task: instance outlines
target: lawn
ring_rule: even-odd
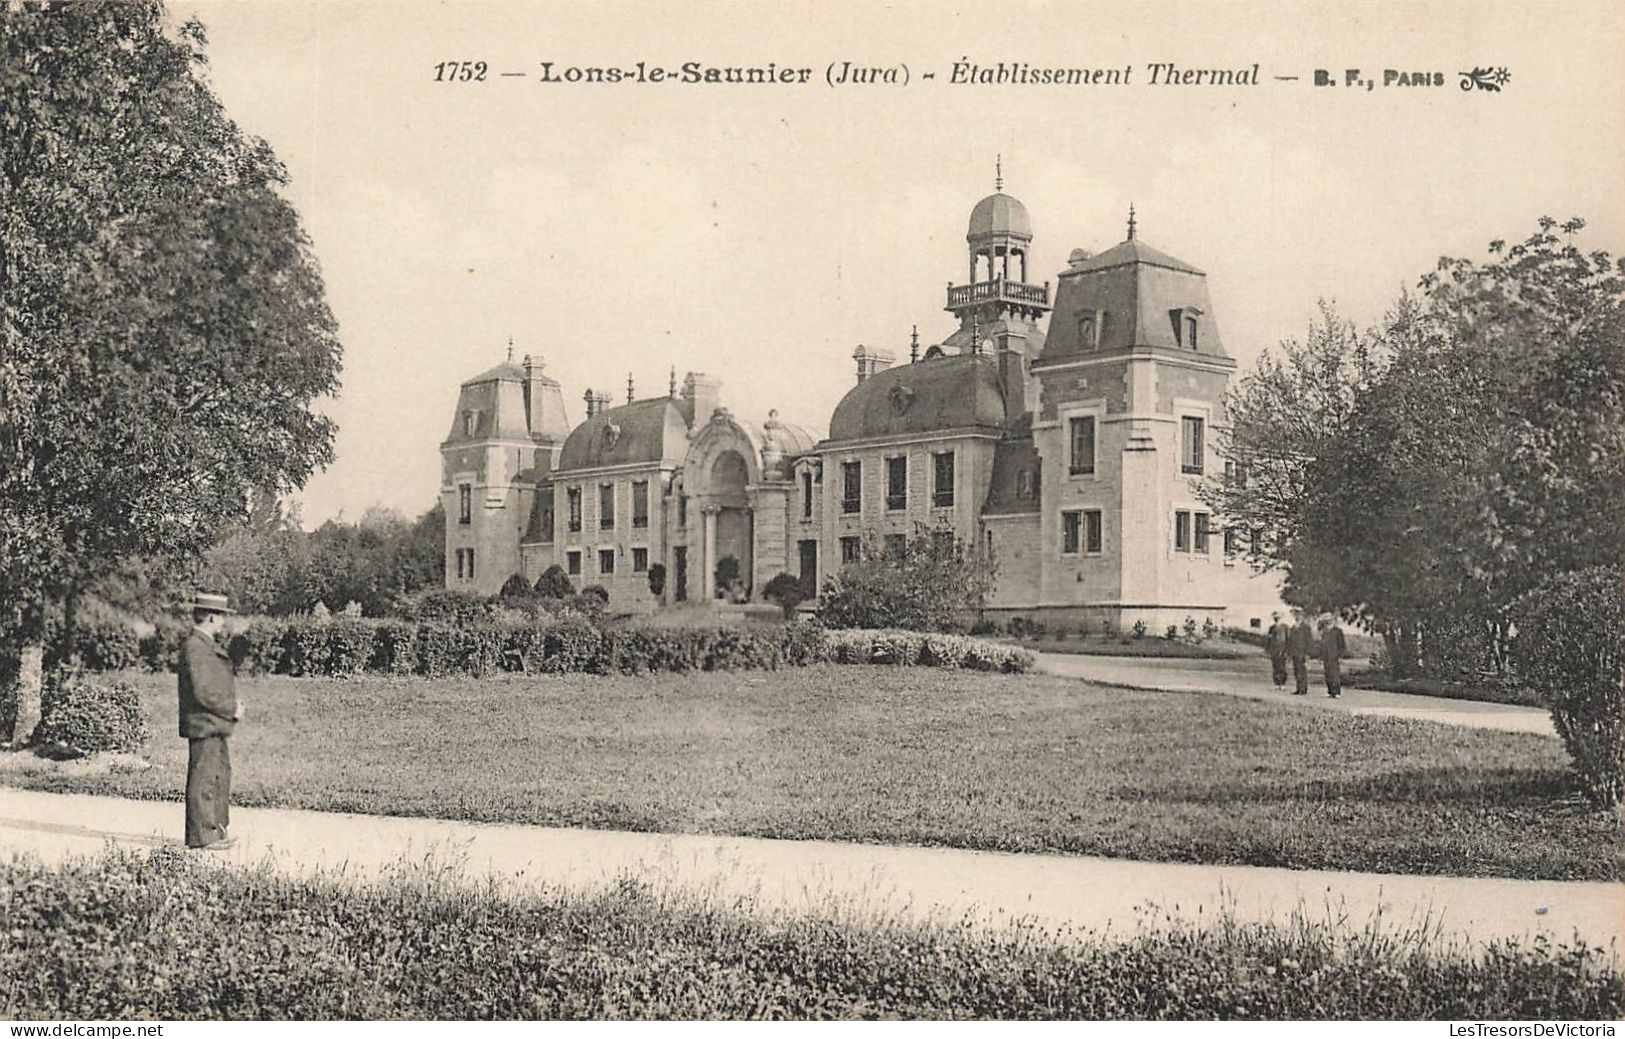
[[[1625,880],[1617,818],[1580,808],[1569,790],[1564,752],[1556,738],[1312,711],[1213,695],[1129,691],[1055,677],[829,665],[795,670],[625,677],[503,675],[486,678],[244,679],[240,685],[250,713],[232,746],[238,803],[553,825],[1094,854],[1145,859],[1491,876]],[[0,774],[5,783],[176,800],[184,784],[186,744],[174,735],[174,677],[135,674],[155,735],[147,772],[90,776]]]
[[[1064,638],[1047,635],[1037,638],[1003,640],[1035,651],[1081,655],[1194,659],[1239,659],[1261,656],[1262,650],[1244,643],[1217,638],[1197,643],[1153,637],[1125,640],[1119,637],[1101,637],[1095,636]]]

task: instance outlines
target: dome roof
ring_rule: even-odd
[[[870,376],[847,393],[832,414],[829,440],[840,441],[930,432],[969,427],[1002,427],[1005,422],[1004,398],[999,384],[996,357],[984,354],[957,354],[895,366]]]
[[[999,192],[986,197],[977,203],[970,216],[967,239],[971,241],[984,236],[1005,234],[1032,239],[1031,223],[1025,206],[1012,196]]]
[[[579,424],[564,442],[557,467],[559,471],[603,466],[642,463],[680,462],[687,447],[688,425],[674,398],[655,398],[605,410]]]

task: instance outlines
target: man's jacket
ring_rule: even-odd
[[[1296,658],[1305,658],[1310,654],[1313,640],[1312,630],[1308,622],[1303,622],[1292,626],[1287,638],[1287,651],[1289,656]]]
[[[186,738],[197,738],[232,735],[238,708],[233,674],[228,654],[201,631],[194,629],[186,637],[181,648],[178,673],[179,713],[179,735]]]
[[[1340,628],[1334,626],[1327,629],[1323,636],[1322,651],[1322,658],[1328,664],[1338,661],[1345,651],[1346,647],[1346,641],[1343,633]]]
[[[1287,656],[1290,627],[1286,622],[1277,622],[1269,628],[1267,643],[1269,653],[1273,656]]]

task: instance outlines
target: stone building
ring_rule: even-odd
[[[719,381],[695,372],[663,395],[610,407],[606,393],[585,392],[585,420],[569,428],[559,387],[533,358],[503,364],[463,384],[451,433],[443,444],[448,586],[494,592],[515,572],[532,582],[549,565],[561,565],[578,586],[603,585],[616,608],[634,611],[758,598],[768,579],[789,572],[811,591],[856,555],[864,535],[899,538],[924,528],[993,554],[999,572],[988,614],[1128,626],[1141,619],[1154,630],[1192,618],[1255,627],[1280,605],[1275,581],[1255,575],[1242,557],[1253,532],[1225,529],[1200,500],[1196,486],[1223,471],[1215,442],[1226,421],[1222,396],[1236,365],[1225,353],[1202,271],[1140,242],[1131,208],[1126,240],[1097,255],[1076,249],[1054,284],[1029,282],[1030,218],[1001,185],[973,208],[967,231],[968,281],[947,286],[946,309],[957,321],[946,338],[922,351],[915,335],[906,364],[887,351],[858,347],[855,384],[834,409],[827,436],[777,418],[749,421],[722,404]]]

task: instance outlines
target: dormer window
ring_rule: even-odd
[[[1080,311],[1077,320],[1077,326],[1079,338],[1079,348],[1084,351],[1094,351],[1099,349],[1102,312],[1087,308]]]
[[[1169,315],[1175,342],[1178,347],[1194,351],[1198,349],[1198,319],[1202,313],[1198,308],[1186,307],[1169,310]]]
[[[468,437],[473,437],[477,434],[479,413],[477,409],[466,409],[463,415],[464,436]]]

